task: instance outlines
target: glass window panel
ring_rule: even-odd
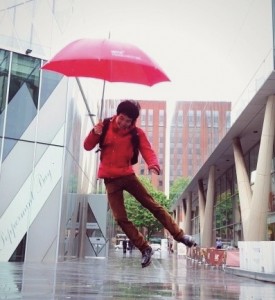
[[[215,218],[216,228],[220,228],[222,225],[222,209],[220,205],[218,204],[215,209]]]
[[[195,117],[194,112],[193,110],[189,110],[188,113],[188,123],[189,127],[194,127],[195,123]]]
[[[231,126],[231,111],[226,111],[226,127],[228,130]]]
[[[199,128],[201,127],[201,111],[196,111],[196,127]]]
[[[209,128],[213,127],[212,126],[212,120],[211,111],[207,110],[205,111],[206,121],[206,126]]]
[[[145,109],[141,109],[140,114],[141,126],[145,126],[146,124],[146,110]]]
[[[226,199],[226,178],[225,173],[223,176],[222,174],[221,181],[221,201],[227,200]]]
[[[213,111],[213,127],[217,128],[219,125],[219,112],[217,111]]]
[[[3,132],[5,112],[7,94],[8,74],[9,68],[10,56],[10,52],[0,49],[0,136],[3,136]],[[3,140],[1,137],[0,142],[0,148],[1,150]]]
[[[7,89],[8,73],[10,57],[10,53],[7,51],[0,49],[0,93],[0,113],[2,118],[2,112],[4,111],[6,103]]]
[[[226,181],[227,189],[227,198],[230,198],[232,196],[234,188],[233,185],[233,170],[232,168],[228,170],[226,175],[227,183]]]
[[[58,73],[46,71],[42,71],[42,81],[40,99],[40,108],[44,105],[46,101],[54,90],[60,81],[63,77],[63,75],[58,74]]]
[[[232,199],[228,199],[226,204],[227,216],[227,224],[232,224],[233,222],[233,208]]]
[[[159,126],[164,126],[164,111],[165,110],[161,109],[159,111]]]
[[[10,86],[8,100],[7,116],[5,138],[9,138],[9,143],[4,143],[3,157],[3,161],[17,142],[35,117],[37,112],[39,83],[40,65],[40,60],[29,56],[14,53],[12,57],[11,72]],[[28,137],[35,136],[35,127],[33,131],[28,133]]]
[[[178,111],[177,126],[179,127],[183,127],[183,111],[181,110]]]
[[[149,126],[153,126],[153,109],[149,109],[148,112],[148,124]]]

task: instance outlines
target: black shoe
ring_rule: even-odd
[[[142,268],[147,267],[151,262],[151,258],[154,253],[154,252],[151,247],[146,248],[143,252],[142,250],[142,258],[141,262]]]
[[[181,240],[182,243],[186,245],[186,246],[190,248],[190,247],[195,246],[196,248],[197,244],[195,240],[192,236],[188,235],[184,235],[182,239]]]

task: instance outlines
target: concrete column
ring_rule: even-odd
[[[175,219],[176,223],[180,226],[179,224],[180,224],[181,211],[182,205],[181,207],[180,205],[176,207],[175,214]],[[173,249],[177,251],[178,249],[178,242],[176,242],[173,238],[172,240],[173,246],[172,244]]]
[[[199,209],[200,227],[200,237],[202,240],[203,228],[205,216],[205,201],[206,203],[205,197],[203,185],[203,181],[201,180],[199,180],[198,183],[198,193],[199,205]]]
[[[182,225],[182,227],[185,232],[186,227],[185,229],[186,223],[185,225],[186,221],[186,209],[185,204],[186,200],[184,199],[183,198],[180,206],[180,209],[181,207],[180,214],[179,223],[178,223],[181,227]]]
[[[253,189],[253,193],[250,212],[249,221],[249,226],[248,230],[247,241],[261,241],[266,240],[267,236],[267,218],[268,204],[270,192],[270,187],[272,163],[273,147],[274,143],[275,125],[275,96],[271,94],[268,98],[266,106],[260,144],[256,173],[255,183]]]
[[[203,232],[201,242],[201,246],[204,247],[213,247],[212,243],[213,223],[213,219],[214,199],[214,191],[215,167],[213,164],[210,168],[209,172],[208,183],[206,199],[205,214],[203,228]]]
[[[79,233],[80,237],[79,244],[79,248],[78,257],[81,258],[85,258],[85,252],[86,234],[87,215],[87,212],[88,206],[86,197],[82,197],[82,199],[80,209],[79,228]]]
[[[190,191],[186,200],[186,211],[185,228],[185,233],[187,234],[191,234],[192,232],[191,220],[192,210],[192,194]]]
[[[249,220],[250,207],[252,196],[252,192],[251,188],[248,174],[246,169],[244,157],[241,145],[240,140],[239,138],[235,138],[234,140],[233,138],[233,150],[234,154],[235,164],[239,194],[241,212],[242,218],[243,230],[244,240],[246,240],[249,226],[248,218]]]

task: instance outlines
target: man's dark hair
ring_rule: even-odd
[[[124,114],[135,121],[139,116],[139,113],[141,108],[139,103],[137,102],[139,101],[129,100],[125,100],[120,103],[117,108],[117,115],[121,113]]]

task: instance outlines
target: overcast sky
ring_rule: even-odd
[[[271,0],[110,0],[77,0],[75,4],[75,13],[79,15],[79,24],[69,31],[68,41],[81,37],[96,38],[108,38],[109,32],[112,40],[131,43],[138,46],[157,62],[172,81],[158,84],[151,87],[145,87],[140,85],[111,83],[106,84],[105,98],[131,98],[149,100],[189,100],[220,101],[233,101],[237,98],[263,58],[271,48]],[[94,91],[101,92],[101,88],[91,85]]]

